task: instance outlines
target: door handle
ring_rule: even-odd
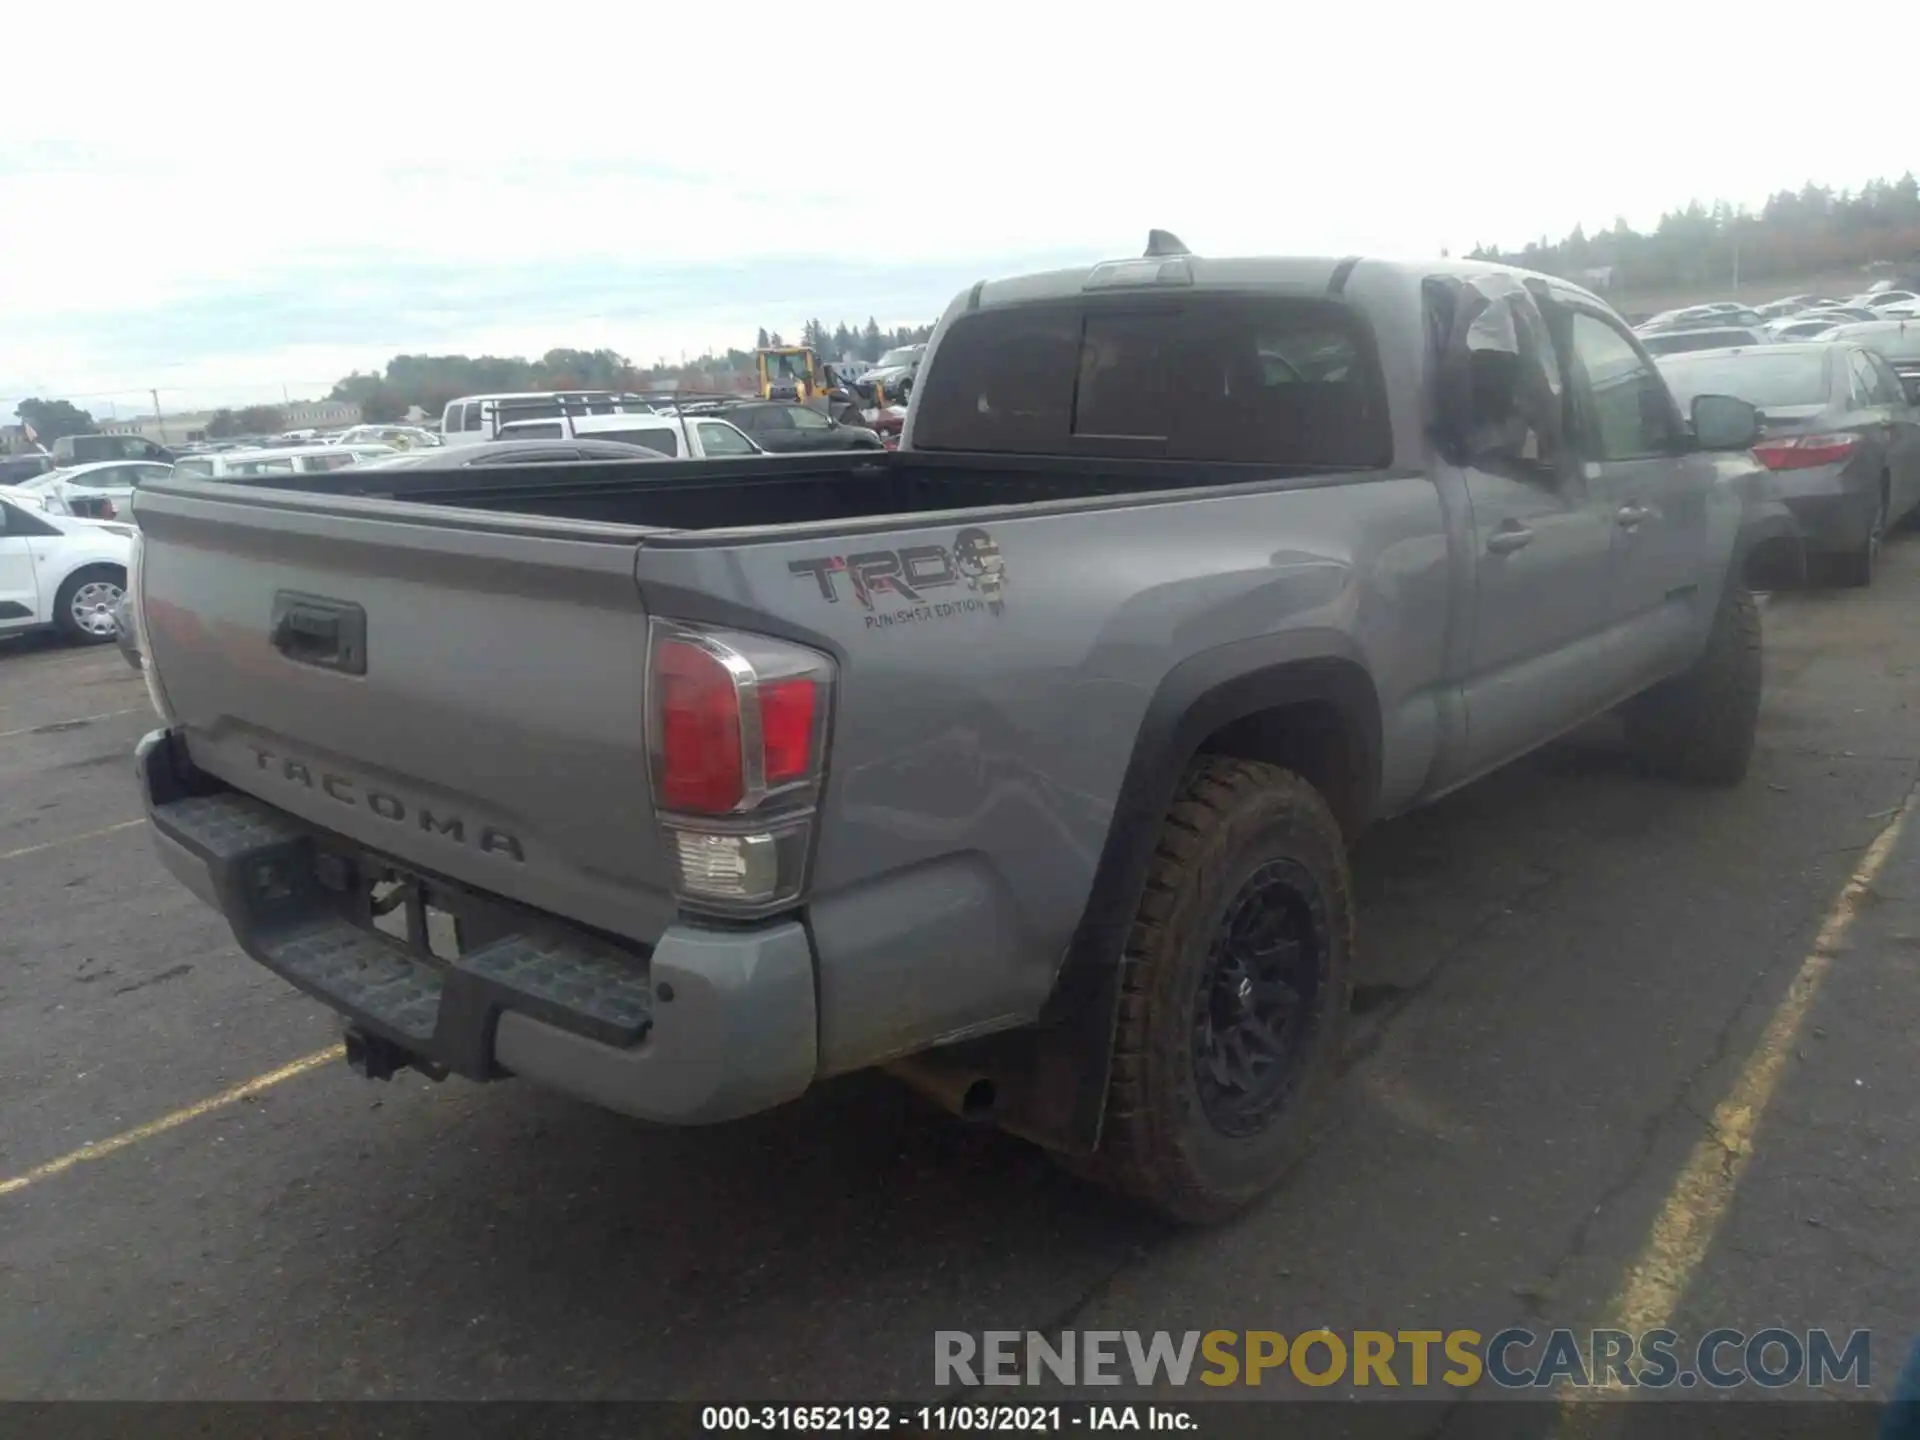
[[[1617,523],[1623,527],[1632,528],[1649,518],[1653,512],[1649,509],[1636,504],[1621,507],[1617,512]]]
[[[1490,536],[1487,542],[1488,551],[1495,554],[1505,554],[1517,551],[1529,543],[1535,533],[1529,528],[1509,522]]]

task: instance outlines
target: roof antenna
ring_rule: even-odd
[[[1181,240],[1169,231],[1158,229],[1151,229],[1145,254],[1145,258],[1155,258],[1190,255],[1191,253]]]

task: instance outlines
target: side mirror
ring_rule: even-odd
[[[1751,449],[1760,438],[1761,430],[1759,412],[1752,404],[1731,396],[1707,394],[1694,397],[1691,408],[1692,429],[1699,449],[1711,451]]]

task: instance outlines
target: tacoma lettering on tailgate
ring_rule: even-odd
[[[493,825],[472,826],[457,814],[419,804],[410,805],[395,794],[366,787],[350,776],[312,767],[301,761],[281,756],[257,746],[250,746],[259,769],[351,807],[362,808],[391,823],[414,826],[424,832],[524,863],[524,849],[516,836]]]

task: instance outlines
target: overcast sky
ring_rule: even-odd
[[[154,386],[167,409],[323,394],[336,377],[403,351],[536,354],[553,346],[612,347],[641,362],[750,341],[758,324],[795,333],[804,319],[923,323],[978,277],[1138,252],[1150,226],[1170,227],[1198,252],[1426,255],[1628,221],[1643,226],[1691,196],[1752,202],[1810,179],[1845,187],[1913,164],[1896,112],[1874,125],[1871,85],[1859,125],[1813,124],[1807,103],[1765,104],[1682,63],[1686,57],[1748,54],[1716,7],[1637,3],[1330,6],[1314,21],[1295,7],[957,3],[685,6],[213,6],[177,0],[156,12],[108,0],[75,29],[73,9],[35,4],[9,16],[0,177],[0,417],[25,393],[71,397],[102,415],[147,407]],[[1906,10],[1869,3],[1848,8],[1849,34],[1904,35]]]

